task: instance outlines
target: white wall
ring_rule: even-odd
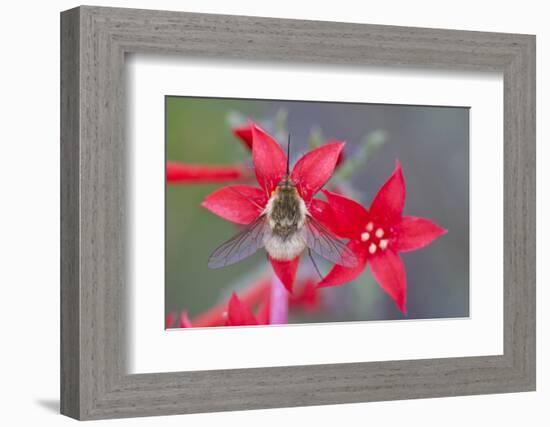
[[[57,414],[58,397],[59,259],[59,11],[76,6],[78,2],[57,0],[48,2],[7,2],[3,4],[1,25],[2,55],[0,87],[0,201],[0,288],[2,292],[0,311],[2,331],[0,356],[3,370],[0,380],[2,425],[66,425],[71,421]],[[462,426],[468,423],[506,426],[528,425],[541,426],[550,424],[550,373],[547,362],[550,339],[548,331],[550,292],[545,287],[549,272],[543,265],[548,256],[548,242],[541,242],[549,230],[543,219],[549,215],[548,187],[543,184],[549,180],[550,168],[543,170],[542,165],[549,162],[549,149],[541,143],[549,138],[549,126],[542,121],[549,116],[550,30],[542,1],[525,0],[520,2],[465,0],[458,2],[426,1],[381,1],[375,2],[340,0],[333,2],[282,0],[267,2],[257,0],[121,1],[96,1],[100,5],[312,19],[494,31],[537,33],[538,77],[538,165],[539,218],[538,323],[538,393],[528,393],[286,409],[111,421],[110,425],[227,425],[314,425],[318,426],[353,425]]]

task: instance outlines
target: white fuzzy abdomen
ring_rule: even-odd
[[[264,241],[265,248],[271,257],[278,260],[290,260],[301,254],[307,246],[301,232],[298,232],[285,240],[278,236],[270,234],[267,235]]]
[[[282,193],[278,190],[271,196],[264,211],[267,217],[270,230],[264,237],[264,246],[269,255],[273,258],[279,260],[290,260],[300,255],[306,247],[306,242],[303,235],[303,229],[308,212],[305,204],[302,198],[297,194],[294,188],[291,190],[285,190]]]

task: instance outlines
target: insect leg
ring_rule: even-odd
[[[320,278],[321,279],[323,279],[323,277],[312,255],[311,249],[308,246],[308,255],[316,271]]]

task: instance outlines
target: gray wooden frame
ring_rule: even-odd
[[[535,390],[535,36],[528,35],[475,32],[156,11],[91,7],[84,6],[61,13],[61,413],[79,419],[92,419],[299,406],[489,393]],[[398,361],[129,375],[125,372],[126,200],[126,148],[124,136],[125,104],[124,64],[126,52],[166,53],[191,56],[270,60],[328,64],[409,66],[456,70],[486,70],[503,72],[504,84],[504,355],[494,356]]]

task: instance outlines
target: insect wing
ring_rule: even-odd
[[[210,255],[208,262],[208,267],[214,269],[223,267],[234,264],[252,255],[264,245],[264,236],[267,229],[268,229],[265,215],[262,215],[242,231],[221,245]]]
[[[350,268],[357,266],[358,260],[355,254],[340,240],[329,230],[323,225],[312,217],[308,216],[304,228],[304,236],[308,247],[320,256],[327,260],[345,267]]]

